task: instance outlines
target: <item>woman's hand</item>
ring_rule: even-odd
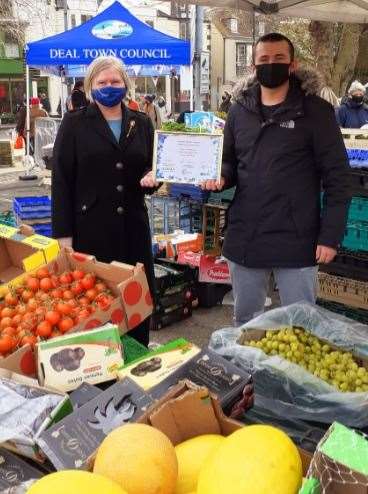
[[[61,248],[72,248],[72,241],[73,241],[72,237],[64,237],[66,238],[61,238],[57,239]]]
[[[153,171],[150,171],[141,179],[140,184],[142,187],[147,188],[154,188],[159,186],[159,184],[156,180],[154,176]]]
[[[225,184],[225,180],[222,176],[220,180],[221,181],[213,180],[208,180],[200,184],[201,189],[205,191],[209,191],[218,192],[222,190]]]

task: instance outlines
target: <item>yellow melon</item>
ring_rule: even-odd
[[[105,493],[112,494],[127,494],[118,484],[109,479],[96,474],[77,470],[66,470],[50,474],[42,478],[32,485],[27,492],[29,494],[99,494]]]
[[[175,449],[178,461],[178,481],[176,487],[175,494],[189,494],[196,491],[197,487],[200,470],[210,454],[224,441],[224,437],[220,435],[210,434],[196,437],[188,440],[176,446]]]
[[[145,424],[128,424],[112,431],[105,439],[98,450],[94,466],[94,472],[105,476],[118,483],[129,494],[173,494],[176,486],[178,470],[177,460],[174,447],[168,438],[159,430]]]
[[[211,454],[202,469],[199,478],[197,494],[217,494],[221,493],[232,494],[296,494],[301,486],[302,478],[302,464],[300,456],[296,447],[286,434],[274,427],[261,425],[254,425],[245,427],[228,436],[215,452]]]

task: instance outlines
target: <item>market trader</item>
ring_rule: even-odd
[[[259,39],[254,48],[254,69],[256,77],[248,86],[245,81],[234,95],[235,102],[230,110],[224,132],[224,146],[221,184],[211,180],[202,185],[210,191],[236,185],[235,197],[229,209],[227,230],[222,254],[229,260],[235,303],[235,323],[241,325],[263,310],[270,276],[273,271],[279,290],[282,306],[303,300],[314,303],[316,298],[317,274],[317,263],[328,263],[333,260],[344,232],[350,198],[348,161],[341,133],[337,125],[333,108],[330,104],[315,95],[318,91],[315,74],[297,69],[292,42],[282,35],[276,33],[266,35]],[[321,182],[324,189],[324,207],[320,217]]]
[[[55,142],[52,184],[52,215],[53,235],[63,246],[71,246],[77,251],[93,254],[99,260],[105,262],[118,261],[132,264],[143,262],[152,294],[154,294],[154,279],[150,227],[144,199],[145,190],[139,182],[151,168],[154,133],[150,118],[142,113],[131,111],[122,103],[130,84],[128,77],[120,60],[113,57],[100,57],[93,61],[88,68],[85,80],[86,95],[91,102],[88,107],[65,115]],[[131,332],[131,336],[147,346],[149,339],[149,318]]]

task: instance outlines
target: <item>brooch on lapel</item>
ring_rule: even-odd
[[[136,121],[134,120],[130,120],[129,124],[129,128],[127,134],[126,133],[126,138],[129,138],[134,128],[135,130],[136,125]]]

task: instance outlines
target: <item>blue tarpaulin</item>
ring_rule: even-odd
[[[90,63],[99,56],[112,55],[122,59],[126,65],[154,65],[177,66],[190,64],[190,43],[157,31],[135,17],[117,1],[108,8],[92,19],[82,25],[54,36],[26,44],[26,63],[30,66],[43,66],[56,65],[60,66],[73,65],[85,65]]]

